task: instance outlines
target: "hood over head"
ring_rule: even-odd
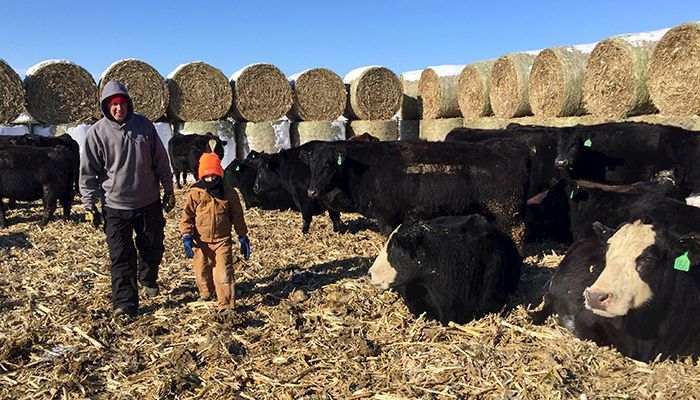
[[[109,103],[108,99],[116,94],[120,94],[126,96],[128,100],[128,110],[124,122],[129,121],[132,117],[134,113],[133,108],[133,103],[125,86],[120,82],[115,80],[108,81],[103,88],[100,99],[100,107],[103,115],[110,120],[115,121],[109,110]]]

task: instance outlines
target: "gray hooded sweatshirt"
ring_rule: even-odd
[[[109,208],[124,210],[132,210],[144,207],[160,200],[160,184],[166,194],[173,194],[173,181],[167,152],[157,133],[153,124],[144,116],[134,113],[132,100],[129,96],[127,116],[122,124],[116,122],[111,115],[107,99],[116,94],[129,95],[126,89],[120,82],[112,80],[103,87],[100,101],[103,117],[89,128],[81,160],[80,173],[80,188],[83,204],[88,208],[94,207],[98,199]]]

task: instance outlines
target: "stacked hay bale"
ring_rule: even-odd
[[[27,110],[32,117],[43,124],[59,124],[94,121],[101,115],[98,106],[97,86],[92,76],[82,67],[72,62],[63,60],[49,60],[34,65],[27,71],[24,81],[24,85],[26,93]]]
[[[525,116],[531,114],[531,109],[529,101],[528,86],[529,76],[535,57],[538,52],[526,52],[524,53],[514,53],[505,55],[496,60],[491,71],[489,97],[492,109],[496,117],[504,119]]]
[[[419,94],[422,106],[422,117],[420,125],[420,138],[426,140],[442,140],[453,127],[462,126],[463,122],[458,100],[459,96],[458,84],[461,71],[464,69],[465,65],[444,65],[428,67],[422,71],[419,84]]]
[[[665,33],[658,43],[653,52],[648,73],[648,87],[652,100],[661,113],[666,115],[689,116],[700,114],[700,22],[678,25]]]
[[[528,83],[529,100],[533,114],[540,118],[563,117],[581,115],[586,114],[583,99],[583,86],[586,63],[595,44],[585,45],[547,48],[540,52],[534,60]]]
[[[280,121],[290,110],[292,106],[292,90],[286,77],[278,68],[270,64],[257,63],[244,66],[229,77],[230,85],[233,89],[233,106],[231,110],[231,116],[238,122],[235,127],[237,150],[237,154],[245,156],[251,150],[262,151],[273,153],[290,147],[289,120]]]
[[[25,91],[19,76],[4,60],[0,59],[0,124],[8,124],[15,120],[23,111],[25,102]]]
[[[328,141],[345,139],[345,122],[338,119],[346,108],[346,94],[344,82],[336,73],[324,68],[312,68],[295,74],[287,78],[292,89],[292,106],[287,115],[291,122],[290,127],[291,142],[292,146],[298,146],[312,140],[321,140]]]
[[[599,42],[594,48],[586,65],[584,85],[584,99],[587,111],[596,116],[611,118],[622,118],[636,115],[654,113],[656,109],[651,101],[647,85],[647,74],[649,61],[656,45],[667,29],[652,32],[617,36]]]
[[[493,115],[489,96],[490,90],[490,76],[495,60],[488,60],[484,61],[479,61],[465,66],[460,73],[458,84],[458,102],[461,113],[465,120],[472,120]]]
[[[396,115],[401,105],[403,91],[401,81],[391,70],[378,66],[367,66],[354,69],[344,77],[348,98],[345,115],[350,121],[348,129],[348,136],[358,135],[367,132],[383,140],[398,140],[398,125],[396,119],[391,118]]]
[[[170,134],[174,131],[186,134],[205,134],[210,131],[224,140],[233,142],[233,128],[228,126],[224,120],[229,112],[232,102],[232,91],[229,81],[222,71],[206,63],[199,61],[180,65],[167,76],[166,83],[170,98],[167,109],[168,118],[173,124]],[[226,149],[223,162],[235,154],[235,147],[232,152]],[[167,136],[168,132],[164,132],[163,136]]]
[[[98,83],[99,93],[101,93],[105,84],[111,80],[117,80],[126,86],[133,103],[134,111],[145,116],[151,121],[155,121],[163,117],[169,104],[169,100],[170,96],[168,88],[164,79],[158,71],[148,64],[142,61],[134,59],[124,59],[115,62],[104,71]]]
[[[414,71],[408,71],[400,74],[399,78],[401,82],[403,91],[400,112],[400,118],[398,122],[399,132],[399,140],[419,140],[419,128],[422,111],[422,107],[420,103],[419,90],[419,86],[422,70],[416,70]]]

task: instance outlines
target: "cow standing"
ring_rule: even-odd
[[[303,156],[310,161],[311,177],[308,191],[309,197],[322,199],[329,207],[340,211],[353,210],[377,221],[384,232],[388,233],[407,218],[428,219],[439,216],[479,213],[496,222],[497,226],[512,237],[521,247],[524,236],[524,215],[529,174],[529,149],[520,143],[506,141],[497,143],[395,142],[363,143],[359,142],[328,143]]]
[[[0,198],[8,198],[23,201],[33,201],[41,199],[44,210],[39,226],[46,226],[55,211],[57,199],[61,204],[63,211],[63,220],[69,220],[73,193],[73,168],[71,152],[63,146],[49,147],[17,146],[1,146],[0,151],[0,168],[3,172],[0,176]],[[5,216],[4,206],[0,205],[0,227],[7,227],[7,222]]]
[[[253,161],[259,153],[251,152],[246,159],[241,161],[236,159],[231,162],[224,170],[224,178],[226,182],[240,191],[247,208],[256,207],[265,210],[278,210],[283,211],[291,209],[298,211],[293,199],[289,192],[281,188],[265,190],[257,193],[253,190],[257,174],[257,170]]]
[[[440,217],[425,221],[409,219],[398,227],[390,236],[386,244],[369,270],[372,284],[385,289],[393,288],[402,296],[411,312],[415,315],[424,313],[446,325],[450,321],[464,323],[490,312],[498,312],[504,305],[508,295],[515,290],[520,274],[522,260],[512,240],[480,215]]]
[[[204,152],[213,152],[222,160],[224,156],[224,147],[228,143],[209,132],[203,135],[195,134],[184,135],[176,131],[168,143],[168,151],[172,168],[176,183],[178,188],[182,188],[182,185],[186,183],[186,179],[187,173],[191,173],[196,181],[200,178],[197,175],[199,159]],[[182,184],[180,182],[182,178]]]
[[[307,234],[313,217],[327,211],[332,222],[334,231],[338,232],[340,228],[340,212],[328,208],[318,199],[309,198],[307,194],[310,178],[310,170],[308,165],[300,159],[300,153],[311,151],[326,142],[312,141],[295,148],[284,150],[276,154],[252,153],[248,156],[255,159],[251,162],[258,168],[254,188],[255,194],[261,194],[284,190],[291,196],[295,206],[302,214],[303,221],[302,232]]]

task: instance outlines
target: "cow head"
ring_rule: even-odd
[[[255,163],[256,169],[256,178],[253,187],[253,191],[257,194],[276,189],[278,186],[279,163],[267,154],[263,153],[258,153]]]
[[[595,139],[595,132],[584,133],[573,129],[571,131],[561,134],[558,139],[557,150],[557,155],[555,161],[555,166],[560,169],[564,169],[568,170],[572,169],[581,152],[584,151],[592,146]]]
[[[312,198],[317,198],[329,192],[335,187],[347,164],[347,156],[345,150],[341,147],[330,145],[320,147],[314,151],[311,157],[310,168],[310,173],[311,177],[308,189],[308,196]]]
[[[222,160],[224,156],[224,148],[228,142],[224,140],[222,140],[217,136],[208,131],[204,136],[208,139],[207,142],[206,151],[215,153]]]
[[[584,290],[585,306],[594,313],[606,317],[622,316],[650,302],[667,288],[673,286],[672,279],[678,278],[677,274],[688,274],[687,276],[698,281],[696,285],[700,285],[700,234],[678,235],[658,224],[637,220],[625,224],[608,239],[608,248],[605,258],[605,266],[601,274],[593,284]],[[677,271],[685,265],[689,271]],[[674,295],[674,293],[664,293],[664,295]]]

